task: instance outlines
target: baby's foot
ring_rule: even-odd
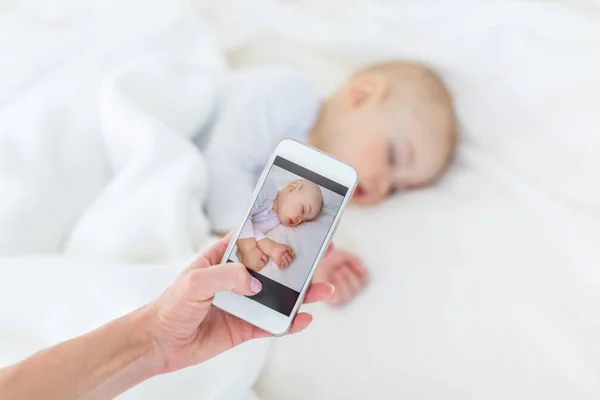
[[[273,245],[270,255],[280,269],[287,268],[292,262],[295,258],[295,252],[290,246],[279,243]]]
[[[327,300],[329,304],[336,306],[346,303],[355,297],[363,288],[367,282],[369,277],[368,271],[360,259],[348,252],[341,250],[334,250],[325,256],[321,264],[318,268],[315,274],[315,282],[326,282],[332,284],[335,288],[334,294]]]
[[[241,252],[241,261],[244,266],[257,272],[261,270],[266,264],[269,258],[257,247],[254,248],[243,252]]]

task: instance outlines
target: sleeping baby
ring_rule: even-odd
[[[323,207],[323,196],[319,186],[312,182],[303,179],[291,181],[279,192],[275,183],[267,178],[251,210],[249,216],[241,231],[237,244],[240,261],[248,268],[258,271],[266,265],[269,257],[281,268],[287,268],[295,258],[294,250],[289,246],[275,241],[266,237],[266,233],[280,225],[294,227],[306,222],[314,220],[320,214]]]
[[[384,201],[390,194],[425,186],[437,180],[450,163],[457,139],[457,124],[451,96],[439,76],[422,64],[400,61],[392,61],[365,67],[351,75],[340,87],[324,97],[302,73],[284,68],[251,68],[229,72],[220,82],[219,95],[211,121],[194,139],[204,155],[208,165],[210,188],[205,208],[213,230],[223,235],[243,221],[246,203],[252,196],[256,183],[276,144],[284,138],[291,138],[311,145],[353,165],[359,173],[360,180],[351,203],[369,207]],[[350,300],[363,288],[369,277],[367,269],[360,259],[350,252],[337,249],[325,257],[315,274],[315,281],[325,281],[334,284],[336,291],[329,301],[333,304],[341,304]],[[271,251],[261,250],[253,238],[249,238],[253,256],[246,250],[246,257],[253,258],[257,267],[264,263],[264,257],[258,262],[259,251],[267,256]],[[294,252],[285,252],[278,245],[277,261],[288,264]]]

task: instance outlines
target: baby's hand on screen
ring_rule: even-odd
[[[253,270],[257,272],[263,268],[268,260],[268,257],[257,247],[244,254],[242,262],[246,267]]]
[[[294,250],[290,246],[278,243],[274,245],[270,255],[273,259],[280,269],[287,268],[292,262],[296,256]]]

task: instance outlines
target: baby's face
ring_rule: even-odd
[[[280,191],[276,201],[275,208],[280,220],[283,225],[291,227],[298,226],[304,222],[314,220],[320,213],[323,206],[323,199],[321,191],[317,185],[307,180],[298,180],[289,183],[285,188]]]
[[[354,91],[351,85],[328,99],[328,112],[317,129],[324,130],[323,135],[326,139],[319,146],[325,151],[353,165],[358,171],[360,181],[354,195],[353,202],[360,204],[375,204],[381,202],[393,191],[416,187],[429,183],[439,174],[445,164],[452,146],[446,136],[432,133],[436,130],[416,122],[428,118],[418,118],[412,110],[405,108],[399,112],[383,105],[381,101],[368,94]],[[373,87],[373,93],[377,93],[377,87]]]
[[[444,147],[441,143],[437,143],[430,135],[420,131],[418,127],[397,127],[381,113],[377,113],[376,110],[366,110],[347,117],[348,124],[340,120],[341,129],[345,129],[344,141],[325,151],[353,165],[359,173],[360,181],[355,193],[353,201],[358,204],[375,204],[381,202],[390,192],[419,186],[429,182],[437,173],[440,164],[446,156]]]

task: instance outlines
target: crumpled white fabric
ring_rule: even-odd
[[[206,72],[224,72],[227,68],[222,54],[206,27],[198,20],[167,15],[157,26],[132,28],[117,41],[87,44],[95,49],[43,75],[35,75],[5,90],[0,115],[0,305],[0,365],[12,363],[46,346],[86,332],[155,298],[190,260],[213,240],[202,206],[207,187],[206,166],[200,152],[190,141],[212,114],[215,98],[216,83],[206,78]],[[192,369],[155,378],[127,393],[124,398],[189,398],[226,399],[254,398],[251,388],[265,359],[269,341],[257,341]]]

